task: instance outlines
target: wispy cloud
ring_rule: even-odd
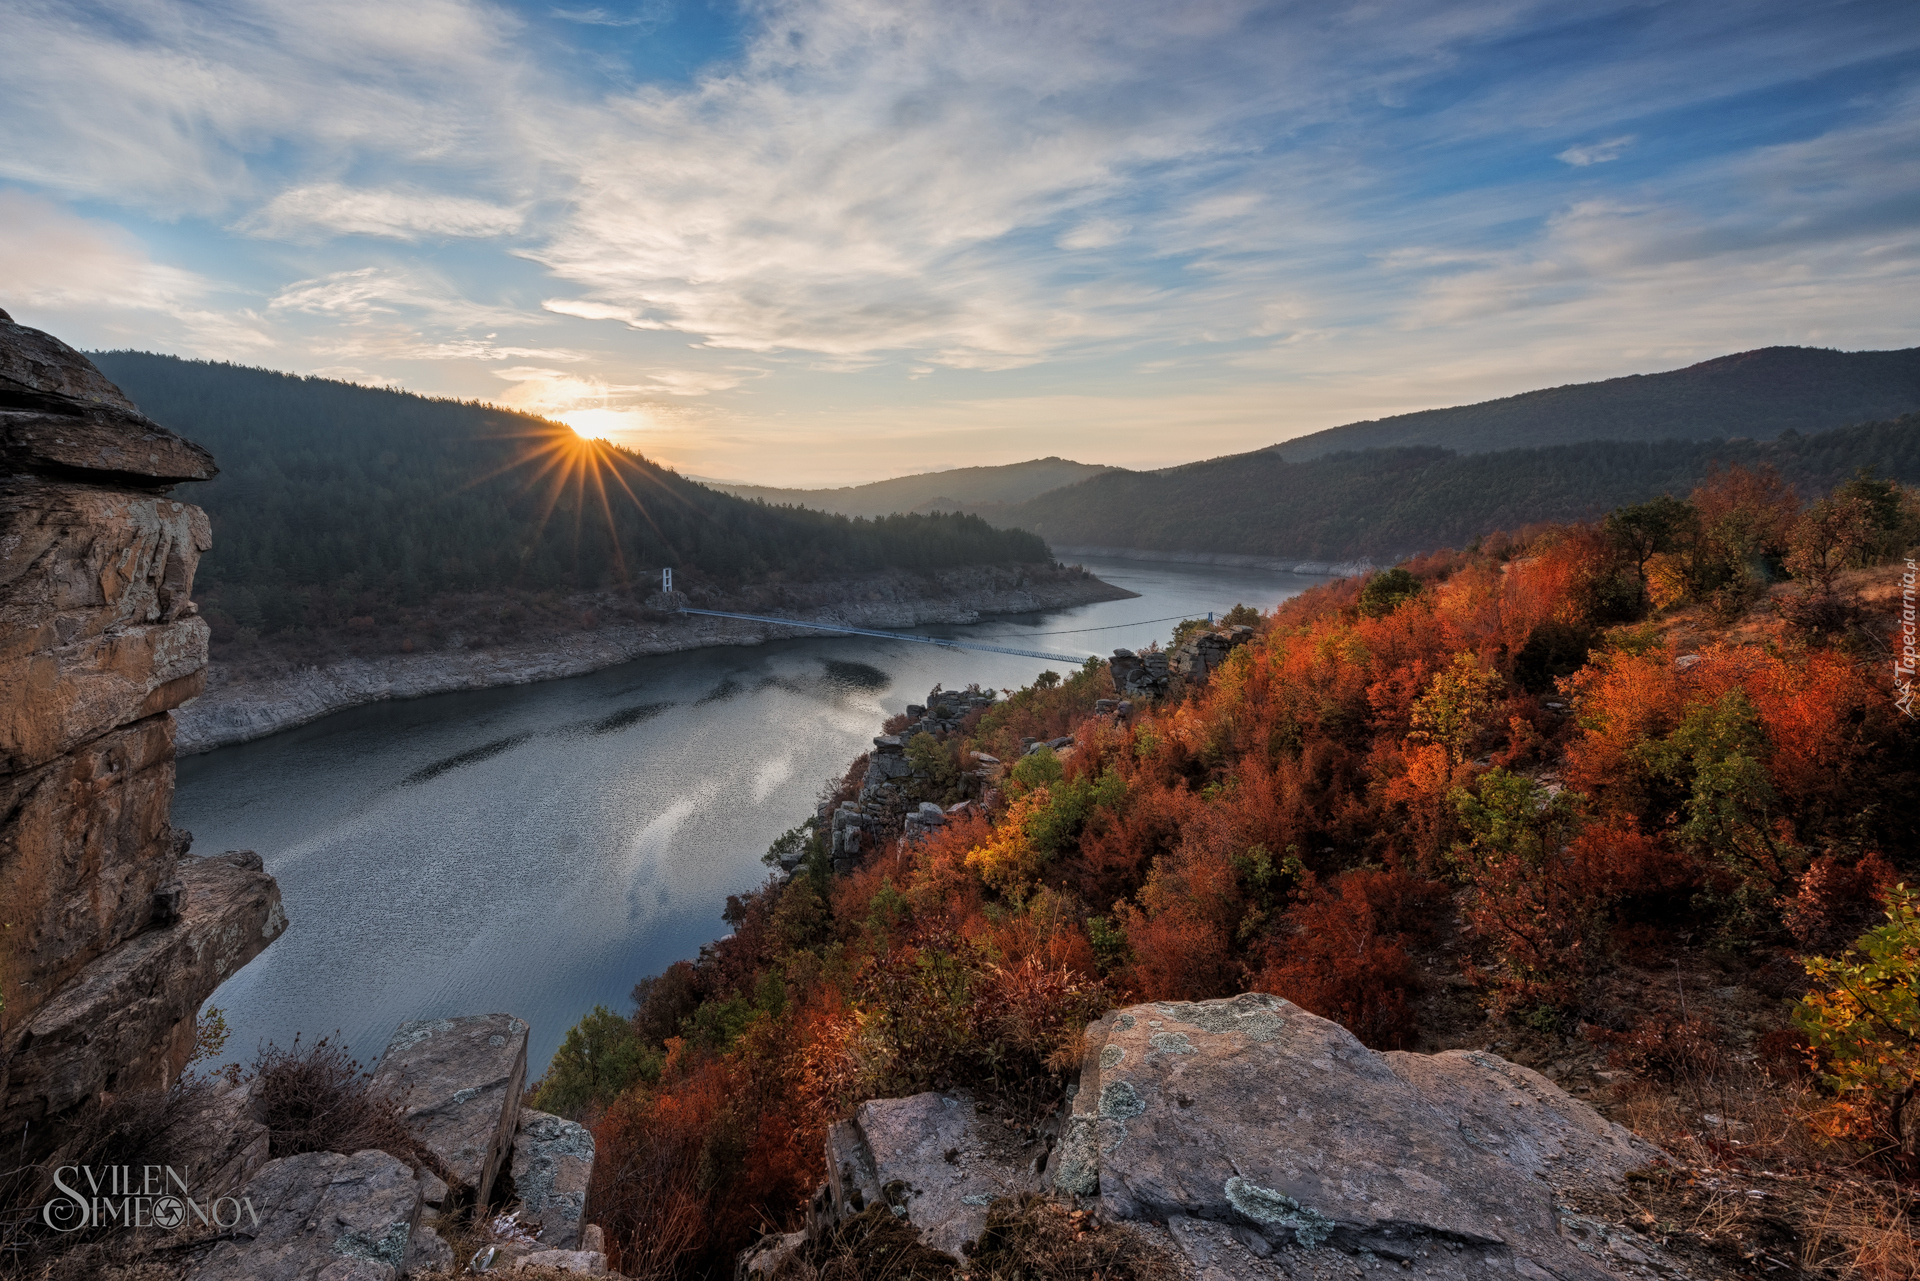
[[[250,355],[273,345],[260,318],[233,306],[218,283],[192,272],[154,261],[136,238],[111,223],[78,217],[45,198],[0,189],[0,305],[22,323],[71,326],[103,345],[154,345],[151,335],[166,332],[198,353],[229,357]]]
[[[1595,143],[1572,146],[1558,153],[1555,158],[1575,167],[1585,167],[1617,160],[1637,139],[1635,135],[1628,134]]]
[[[238,230],[258,236],[295,241],[350,235],[385,237],[411,241],[426,237],[494,237],[516,232],[524,223],[523,211],[467,197],[400,189],[352,189],[333,182],[290,187],[236,225]]]
[[[418,270],[369,266],[293,282],[278,291],[269,302],[268,312],[299,312],[327,316],[356,325],[391,318],[416,316],[463,329],[526,322],[526,316],[518,311],[488,306],[461,296],[454,288]]]
[[[571,9],[555,7],[549,11],[553,17],[573,23],[595,26],[640,28],[643,32],[657,29],[673,18],[674,6],[671,0],[641,0],[626,12],[614,12],[601,7]]]

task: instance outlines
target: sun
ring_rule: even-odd
[[[653,425],[643,411],[635,409],[582,408],[563,412],[555,416],[582,438],[610,440],[644,430]]]
[[[472,484],[508,473],[520,473],[523,492],[543,491],[535,536],[545,528],[562,496],[572,490],[575,540],[579,538],[581,517],[596,507],[614,541],[613,553],[622,577],[626,573],[614,511],[616,505],[633,508],[665,542],[665,537],[640,494],[683,504],[687,501],[636,453],[611,441],[605,433],[633,428],[637,410],[579,409],[565,412],[541,423],[535,431],[513,434],[519,445],[512,460]]]

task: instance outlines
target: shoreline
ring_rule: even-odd
[[[1101,559],[1211,565],[1274,570],[1312,577],[1342,578],[1369,575],[1382,568],[1369,558],[1340,561],[1266,557],[1228,553],[1168,551],[1148,549],[1063,544],[1053,547],[1055,555],[1062,557],[1092,557]]]
[[[356,706],[443,693],[512,686],[583,675],[648,656],[822,635],[805,628],[651,611],[648,619],[607,623],[589,630],[488,647],[343,657],[323,663],[238,672],[228,663],[209,664],[207,691],[174,710],[177,755],[194,755],[272,735]],[[1137,596],[1090,575],[1007,571],[987,567],[915,576],[896,574],[812,586],[804,595],[827,594],[841,599],[775,605],[801,621],[890,629],[935,624],[969,624],[990,616],[1014,615]],[[701,597],[700,606],[762,613],[769,607],[757,595]],[[928,577],[945,590],[924,591]]]

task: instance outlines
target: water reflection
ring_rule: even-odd
[[[1019,687],[1049,665],[1011,655],[947,651],[862,637],[834,637],[663,656],[568,680],[356,708],[300,729],[182,761],[174,822],[195,832],[197,851],[255,848],[280,882],[293,927],[214,996],[234,1029],[233,1056],[249,1059],[257,1042],[340,1032],[363,1060],[377,1054],[396,1023],[411,1018],[511,1010],[532,1022],[531,1071],[539,1072],[568,1027],[597,1002],[624,1011],[632,984],[718,935],[724,898],[761,882],[760,856],[774,837],[810,812],[823,782],[840,775],[885,719],[939,684]],[[922,633],[1008,643],[1050,632],[1045,648],[1103,653],[1167,637],[1173,624],[1129,621],[1224,610],[1239,601],[1267,608],[1314,581],[1250,570],[1118,562],[1089,564],[1102,578],[1141,593],[1139,598]],[[1115,629],[1061,637],[1062,629],[1115,625]]]

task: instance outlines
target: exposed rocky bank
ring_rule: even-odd
[[[176,712],[178,751],[191,754],[270,735],[354,706],[389,700],[542,681],[581,675],[644,657],[722,645],[752,645],[822,633],[795,628],[672,613],[670,601],[654,595],[646,609],[614,596],[582,597],[581,612],[603,620],[597,626],[472,649],[456,632],[441,649],[346,656],[312,665],[287,662],[213,663],[204,692]],[[1016,614],[1119,599],[1134,595],[1070,566],[978,566],[925,573],[896,571],[825,582],[772,585],[738,591],[697,590],[684,602],[703,608],[778,615],[838,625],[890,629],[936,624],[968,624],[992,615]]]

